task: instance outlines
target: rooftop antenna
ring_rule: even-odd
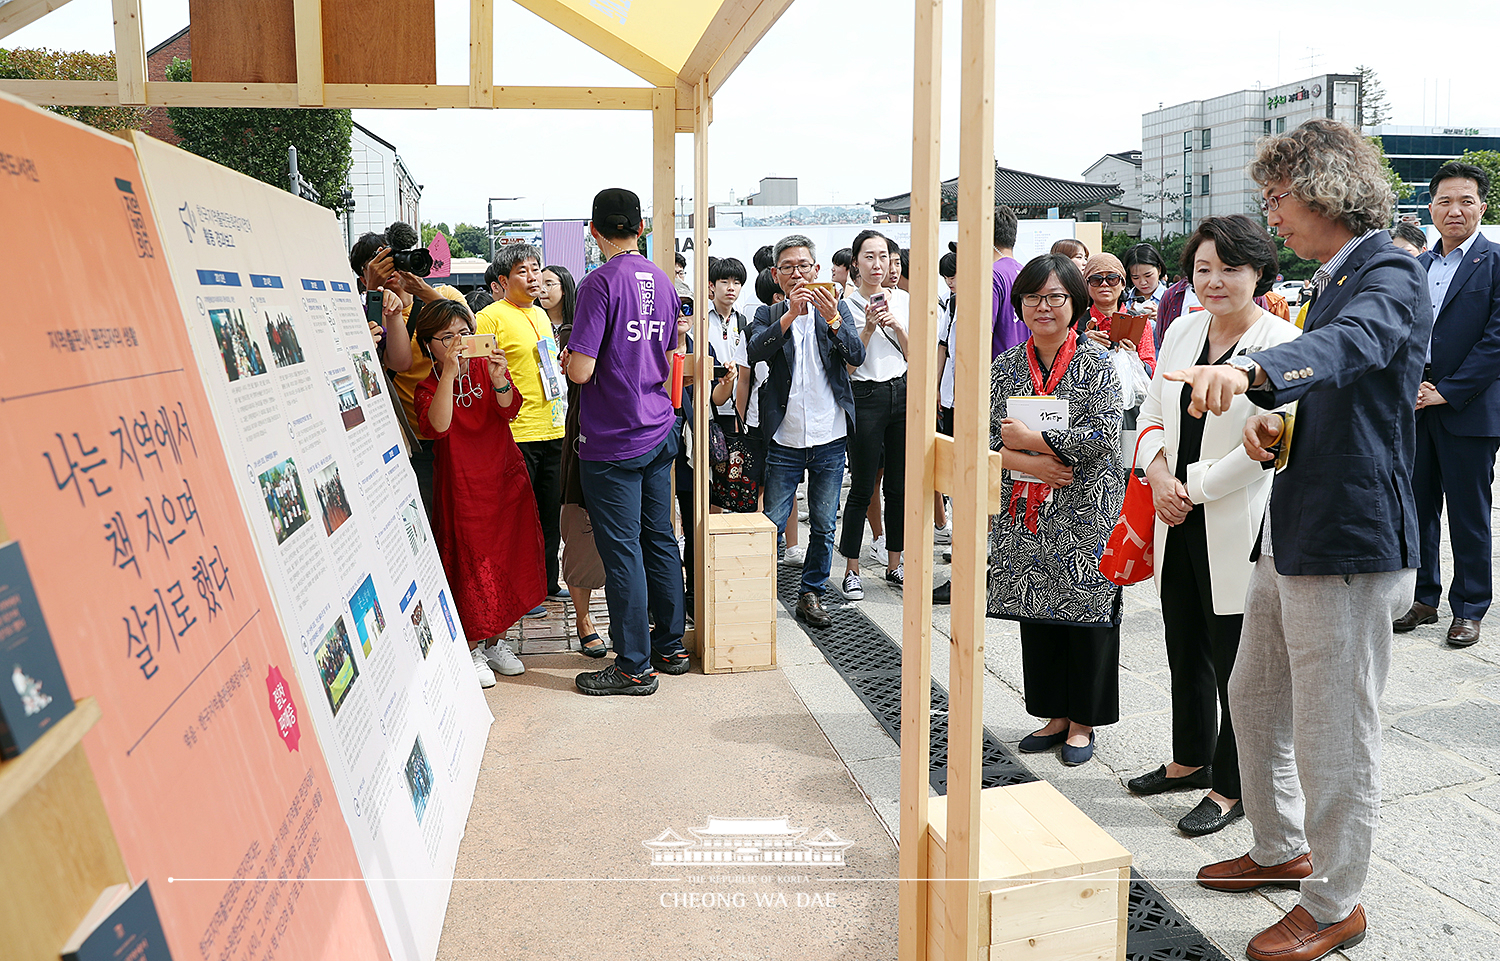
[[[1307,56],[1303,58],[1308,64],[1308,71],[1309,75],[1315,75],[1321,56],[1319,52],[1314,47],[1307,47]]]

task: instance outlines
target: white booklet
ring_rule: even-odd
[[[1024,424],[1029,428],[1036,431],[1065,429],[1070,425],[1068,399],[1049,396],[1011,396],[1007,402],[1007,416]],[[1018,483],[1027,482],[1042,483],[1041,479],[1022,471],[1010,470],[1012,481]]]

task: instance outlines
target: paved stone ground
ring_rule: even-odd
[[[1367,939],[1347,955],[1357,961],[1407,961],[1430,958],[1487,960],[1500,958],[1500,714],[1500,632],[1492,625],[1478,646],[1459,652],[1442,644],[1450,614],[1444,606],[1440,622],[1397,637],[1393,667],[1381,709],[1385,728],[1382,820],[1363,901],[1372,923]],[[1122,635],[1121,722],[1100,730],[1094,762],[1066,769],[1053,753],[1025,758],[1034,773],[1050,781],[1133,852],[1137,866],[1231,957],[1241,957],[1247,940],[1295,904],[1295,892],[1222,894],[1204,890],[1191,880],[1202,864],[1246,853],[1251,831],[1243,820],[1215,835],[1193,840],[1178,833],[1174,822],[1200,799],[1200,791],[1138,798],[1126,791],[1123,782],[1170,759],[1169,683],[1158,598],[1149,583],[1127,589]],[[899,827],[899,750],[790,617],[780,613],[779,664],[894,837]],[[989,730],[1011,746],[1039,724],[1023,710],[1018,630],[1012,622],[989,620],[985,638],[984,717]],[[866,560],[862,611],[900,641],[901,598]],[[941,606],[934,611],[933,676],[949,689],[949,611]],[[1451,555],[1444,541],[1444,570],[1451,570]],[[938,584],[947,578],[947,569],[939,567]]]

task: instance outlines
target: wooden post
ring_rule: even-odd
[[[324,44],[321,0],[294,0],[294,28],[298,101],[299,106],[322,106],[324,102]]]
[[[958,298],[955,405],[955,490],[953,496],[953,564],[947,794],[948,816],[944,898],[947,915],[943,942],[946,961],[977,961],[980,827],[983,644],[985,621],[991,334],[994,162],[993,127],[995,0],[964,0],[962,16],[962,73],[959,119],[960,124]]]
[[[899,878],[899,958],[903,961],[926,961],[930,919],[928,915],[930,867],[927,854],[931,689],[931,665],[933,502],[928,493],[935,488],[936,363],[934,354],[940,218],[939,170],[941,107],[942,0],[915,0],[913,107],[910,310],[909,367],[907,376],[905,566],[911,590],[904,592],[903,611]]]
[[[145,49],[140,14],[140,0],[113,0],[114,31],[118,86],[121,104],[146,104],[146,68]]]
[[[470,78],[468,104],[472,107],[493,107],[494,13],[493,0],[471,0],[470,16]]]
[[[708,541],[709,490],[711,470],[709,451],[709,426],[714,415],[712,400],[712,365],[709,360],[707,316],[711,299],[708,280],[708,133],[710,105],[705,77],[698,77],[693,89],[694,189],[693,236],[694,240],[693,287],[695,293],[694,340],[695,384],[693,422],[694,512],[691,529],[684,532],[694,545],[694,572],[695,587],[693,612],[696,646],[700,652],[706,651],[705,636],[710,627],[706,614],[713,582]],[[722,363],[731,363],[730,358],[719,358]]]
[[[676,87],[656,87],[653,91],[652,105],[653,119],[653,155],[652,240],[655,262],[670,278],[675,274],[675,127]]]

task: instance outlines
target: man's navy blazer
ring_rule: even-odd
[[[1433,326],[1431,345],[1431,381],[1447,403],[1422,409],[1417,417],[1437,417],[1448,432],[1459,436],[1500,437],[1500,247],[1481,234],[1476,237],[1451,280]],[[1430,268],[1436,257],[1430,250],[1418,258],[1423,268]]]
[[[1298,400],[1288,466],[1274,480],[1270,502],[1272,549],[1276,570],[1282,575],[1341,575],[1417,568],[1420,553],[1412,486],[1415,445],[1415,406],[1432,320],[1426,273],[1417,260],[1392,245],[1389,233],[1379,232],[1354,249],[1310,309],[1300,338],[1249,355],[1267,374],[1266,384],[1246,395],[1264,409]]]
[[[757,309],[747,344],[747,358],[751,365],[764,360],[768,365],[768,377],[758,391],[762,435],[768,442],[772,439],[784,419],[791,386],[792,372],[797,361],[791,329],[782,330],[780,321],[790,306],[784,301]],[[835,401],[848,417],[851,433],[855,414],[852,390],[846,365],[858,367],[865,361],[865,347],[857,332],[858,328],[847,303],[841,299],[838,304],[841,321],[838,331],[830,331],[827,325],[814,318],[814,331],[819,350],[819,360],[827,377]]]

